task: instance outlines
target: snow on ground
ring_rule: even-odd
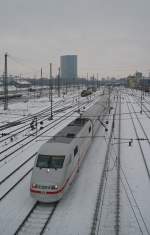
[[[128,142],[127,144],[123,144],[121,145],[122,149],[122,154],[121,158],[122,164],[122,169],[124,172],[126,176],[138,205],[144,218],[144,219],[149,231],[150,231],[150,212],[149,208],[150,202],[150,180],[148,177],[147,173],[142,156],[140,150],[139,146],[137,141],[133,141],[133,143],[131,147],[128,146]],[[133,128],[132,121],[128,119],[129,120],[123,120],[122,123],[122,138],[126,138],[130,139],[131,138],[136,138],[135,132]],[[127,225],[128,225],[128,223],[133,230],[134,233],[136,231],[136,234],[141,234],[138,229],[134,231],[135,227],[135,224],[137,228],[137,222],[132,224],[128,216],[128,221]],[[142,228],[143,232],[143,234],[147,234],[144,227],[145,227],[141,221],[141,219],[138,214],[138,219]],[[124,104],[123,107],[123,112],[129,112],[129,111],[126,104]],[[150,122],[147,122],[146,131],[148,130],[150,126]],[[137,125],[136,124],[137,131],[141,131],[139,126]],[[137,106],[136,112],[139,112],[139,108]],[[143,135],[141,136],[139,137],[143,137]],[[149,156],[149,152],[147,152],[148,154]],[[145,148],[144,146],[141,147]],[[134,120],[135,122],[135,117]],[[150,146],[149,149],[150,151]]]
[[[20,224],[23,219],[29,211],[33,205],[34,203],[33,199],[30,197],[29,190],[29,185],[31,174],[29,175],[24,180],[24,181],[20,183],[18,187],[15,188],[12,193],[7,196],[6,200],[2,201],[0,204],[0,234],[5,235],[13,235],[17,228]]]
[[[8,110],[5,110],[4,112],[4,108],[2,104],[0,104],[0,123],[3,124],[9,122],[14,121],[25,116],[29,116],[44,109],[45,108],[50,107],[50,102],[48,96],[46,97],[42,97],[33,99],[25,98],[24,100],[22,99],[15,100],[14,102],[10,100],[8,104]],[[69,99],[73,101],[73,97],[71,96],[78,96],[78,92],[75,91],[73,95],[71,92],[68,92],[67,96],[62,97],[64,96],[58,97],[58,96],[55,92],[53,95],[53,102],[62,102],[66,100],[66,99],[69,100]]]
[[[14,231],[23,219],[35,201],[31,199],[29,191],[30,176],[28,176],[28,177],[24,179],[22,183],[20,183],[18,187],[11,193],[11,197],[9,194],[5,201],[0,203],[0,211],[5,211],[5,212],[0,218],[1,223],[0,230],[0,234],[12,234],[12,231]],[[8,175],[11,170],[11,167],[15,169],[15,164],[16,166],[20,160],[20,164],[22,162],[27,155],[31,155],[31,154],[36,151],[34,150],[39,148],[39,146],[43,143],[43,139],[41,138],[42,141],[38,140],[32,144],[32,147],[28,148],[29,147],[24,148],[23,151],[18,152],[13,160],[13,165],[11,161],[6,161],[5,165],[2,165],[1,178],[4,178],[4,175]],[[7,180],[7,183],[5,187],[5,182],[2,186],[0,191],[2,196],[2,194],[6,191],[7,191],[7,187],[11,184],[18,178],[22,176],[25,170],[21,170],[23,171],[17,173],[13,178],[13,179],[14,180],[10,179],[10,184]],[[51,137],[53,135],[61,129],[69,122],[75,118],[76,117],[73,117],[69,119],[71,120],[65,120],[65,122],[64,123],[58,126],[48,133],[47,132],[47,137],[50,133]],[[28,164],[27,168],[31,166],[33,166],[33,160]],[[10,226],[6,226],[6,224],[10,224]],[[12,218],[12,214],[13,212],[14,216]],[[24,185],[24,189],[22,190],[23,185]],[[11,213],[8,212],[11,211]],[[94,162],[93,165],[94,167]]]
[[[75,180],[70,188],[59,203],[58,207],[53,216],[51,222],[46,229],[45,234],[58,235],[85,235],[90,234],[99,184],[101,175],[107,146],[104,138],[94,138],[93,142],[83,162],[79,172],[76,176]],[[150,196],[150,180],[147,175],[137,140],[133,142],[130,148],[128,144],[123,142],[129,142],[122,139],[121,150],[121,190],[120,213],[120,234],[123,235],[141,234],[140,229],[142,230],[144,235],[150,234],[145,230],[145,223],[149,232],[150,230]],[[13,191],[5,200],[0,202],[0,234],[8,235],[12,235],[32,206],[35,201],[30,197],[29,188],[31,174],[29,174]],[[116,166],[114,165],[117,149],[117,145],[113,144],[111,150],[109,169],[113,168],[108,174],[108,180],[106,188],[106,192],[102,214],[102,219],[100,225],[100,234],[114,234],[115,216],[115,206],[116,200],[115,196],[116,188]],[[127,114],[122,115],[121,126],[121,137],[129,139],[136,137],[132,122],[130,118],[129,112],[126,101],[126,95],[123,95],[125,99],[122,99],[122,112]],[[143,126],[145,129],[148,136],[150,135],[150,120],[143,114],[138,114]],[[19,157],[13,162],[14,166],[8,163],[5,166],[1,167],[0,179],[9,173],[11,167],[15,167],[20,158]],[[29,154],[33,152],[37,149],[38,144],[42,144],[42,141],[34,143],[31,149],[24,149],[24,153]],[[46,101],[43,101],[42,105],[35,102],[37,105],[34,110],[32,106],[29,108],[35,111],[39,110],[46,106]],[[97,133],[97,136],[106,136],[106,141],[108,138],[108,134],[104,132],[104,128],[102,126]],[[144,154],[147,154],[147,162],[149,155],[149,148],[143,141],[142,146],[145,150]],[[135,124],[140,137],[144,137],[137,120]],[[133,104],[137,112],[139,112],[139,107],[135,102],[134,98],[130,98],[130,100]],[[19,177],[19,173],[9,182],[9,185],[14,181],[15,177]],[[3,185],[0,188],[0,192],[7,189]],[[33,163],[32,160],[28,165],[29,169]],[[117,135],[117,127],[115,130],[115,135]],[[144,219],[142,220],[139,209]],[[59,131],[56,127],[53,131]],[[134,115],[134,121],[137,119]],[[124,176],[126,176],[127,181],[126,181]],[[134,195],[135,200],[132,199]]]

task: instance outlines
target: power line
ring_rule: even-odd
[[[40,72],[39,68],[37,71],[37,68],[34,67],[29,64],[25,64],[23,59],[17,57],[11,56],[13,55],[8,54],[9,59],[10,59],[17,64],[18,64],[24,67],[31,67],[29,68],[33,71],[31,72],[38,73]],[[29,73],[28,71],[28,73],[24,73],[22,74],[26,74],[26,75],[31,73]]]
[[[145,141],[150,140],[149,138],[128,138],[130,137],[126,138],[112,137],[112,140],[118,140],[129,141],[133,140],[131,141]],[[97,135],[95,136],[83,136],[77,137],[79,136],[74,136],[73,139],[79,139],[90,138],[94,139],[95,138],[104,138],[109,139],[105,137],[107,136],[101,135],[103,136]],[[56,135],[44,135],[40,137],[45,138],[51,138],[55,137],[55,141],[57,138],[70,138],[64,135],[54,136]],[[119,143],[114,143],[111,145],[117,144]],[[127,143],[129,142],[124,142]],[[123,141],[122,143],[124,143]]]
[[[137,111],[137,112],[124,112],[124,113],[122,113],[121,115],[129,115],[129,114],[141,114],[140,111],[139,112]],[[94,115],[88,115],[86,116],[84,115],[85,118],[90,118],[90,117],[92,118],[92,117],[98,117]],[[110,116],[110,117],[113,116],[113,114],[105,114],[102,116],[109,117]],[[150,113],[150,110],[149,111],[144,111],[144,113]],[[81,113],[81,115],[84,114],[84,112],[86,112],[85,110],[83,113]],[[119,116],[119,114],[116,113],[116,116]],[[73,115],[72,117],[77,117]],[[118,121],[119,119],[117,119]],[[140,117],[143,118],[143,117]],[[55,112],[55,111],[54,111]],[[81,111],[82,112],[82,111]],[[58,116],[59,116],[59,115]],[[122,120],[122,119],[121,120]]]
[[[129,188],[129,190],[132,196],[138,210],[140,214],[142,220],[144,224],[146,230],[149,235],[150,233],[150,232],[149,232],[145,221],[141,211],[137,202],[133,193],[133,191],[127,179],[126,175],[121,166],[120,167],[126,182]],[[114,147],[112,148],[115,155],[116,158],[117,156],[117,155],[114,149]],[[113,157],[112,156],[111,154],[111,156],[113,160],[114,161]],[[120,178],[122,181],[121,177]],[[127,199],[129,196],[128,194],[128,196]],[[139,220],[138,223],[139,225]]]

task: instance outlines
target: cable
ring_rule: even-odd
[[[132,196],[138,210],[140,214],[142,220],[146,229],[147,233],[150,234],[150,232],[149,232],[145,221],[141,211],[135,198],[130,185],[124,172],[121,166],[121,170],[125,179],[126,182],[129,188],[129,190]],[[117,156],[117,155],[114,149],[114,147],[112,147],[112,148],[114,152],[116,158]],[[113,160],[114,162],[114,159]],[[121,180],[121,177],[120,178]]]
[[[100,215],[98,224],[98,228],[97,235],[98,235],[100,229],[101,223],[102,214],[104,203],[106,192],[106,188],[107,184],[108,180],[107,182],[108,176],[107,177],[108,173],[107,172],[105,176],[106,178],[105,183],[103,191],[103,195],[101,205],[100,211]]]
[[[21,65],[22,66],[27,66],[27,63],[26,65],[24,62],[24,60],[18,57],[13,56],[9,54],[8,53],[8,57],[13,61],[16,63]],[[36,70],[38,70],[33,67],[34,66],[29,65],[28,66],[30,66],[30,69],[31,67],[34,71]],[[38,71],[40,71],[39,69]]]
[[[105,178],[106,178],[104,187],[103,191],[103,195],[101,205],[100,212],[100,216],[98,224],[98,228],[97,235],[98,235],[100,228],[101,221],[103,208],[105,196],[106,194],[106,189],[108,176],[109,169],[108,171],[109,165],[109,164],[108,162],[107,169],[105,172]],[[107,146],[108,144],[106,140],[105,136],[104,135],[104,139],[106,143]],[[108,161],[109,163],[109,158]]]
[[[40,73],[40,69],[38,69],[38,70],[29,64],[28,65],[23,62],[23,59],[12,56],[9,54],[8,53],[8,57],[14,62],[24,67],[26,66],[27,68],[27,66],[31,68],[32,72],[36,73]],[[27,74],[31,74],[29,72],[27,73],[23,73],[27,75]],[[22,63],[21,61],[22,59]]]
[[[85,116],[85,115],[83,116],[89,118],[92,117],[90,118],[94,117],[93,118],[98,116],[92,115],[87,115]],[[106,117],[110,116],[110,117],[114,115],[112,114],[105,114],[102,116]],[[130,112],[126,112],[124,113],[120,114],[122,115],[129,115],[130,113]],[[132,114],[136,114],[134,113],[141,114],[140,111],[138,112],[131,112],[131,113]],[[87,111],[83,111],[83,112],[82,114],[82,110],[79,111],[81,111],[81,115],[85,114],[83,113],[85,112]],[[150,113],[150,109],[149,111],[143,111],[146,113]],[[119,114],[116,114],[116,116],[119,116]],[[120,119],[116,119],[114,120],[118,120]],[[122,118],[121,120],[123,120]],[[73,115],[73,117],[74,117],[74,116]]]
[[[128,194],[124,184],[123,183],[122,179],[120,178],[122,184],[126,195],[129,202],[132,210],[134,214],[134,216],[136,220],[140,230],[143,235],[143,231],[142,230],[139,222],[134,209],[132,205],[131,201]]]
[[[116,140],[127,140],[128,142],[121,142],[121,144],[125,143],[129,143],[129,141],[133,140],[136,141],[145,141],[150,140],[150,139],[144,138],[120,138],[115,137],[111,139]],[[81,137],[73,136],[75,137],[71,137],[74,139],[78,139],[89,138],[94,138],[92,139],[97,138],[103,138],[106,136],[79,136]],[[51,138],[55,137],[55,139],[60,138],[71,138],[69,137],[62,135],[57,136],[51,135],[43,135],[42,138],[46,138],[45,137]],[[111,145],[118,144],[118,141],[117,143],[114,143]],[[106,139],[108,139],[107,137]]]
[[[141,232],[143,235],[143,231],[142,230],[139,222],[134,209],[132,205],[131,201],[128,194],[124,184],[123,183],[122,178],[121,180],[121,176],[120,175],[120,179],[126,194],[128,200],[130,204],[131,208],[133,212],[138,225]],[[113,151],[115,155],[115,161],[113,158],[111,150],[110,153],[111,157],[114,162],[114,166],[115,164],[115,162],[117,158],[117,155],[114,149],[113,147]],[[122,167],[120,165],[120,167],[122,171]]]

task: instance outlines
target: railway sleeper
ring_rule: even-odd
[[[36,225],[32,224],[31,226],[31,223],[29,227],[29,225],[25,225],[21,230],[22,231],[30,231],[31,232],[33,229],[33,231],[38,230],[38,231],[41,230],[42,230],[42,229],[44,225],[45,224],[38,224]],[[32,234],[30,233],[28,233],[28,234]]]
[[[31,215],[44,215],[48,216],[49,215],[49,211],[36,211]]]
[[[46,218],[32,218],[28,219],[28,222],[26,223],[38,223],[42,222],[43,224],[43,220],[44,222]],[[36,219],[36,220],[35,221],[35,219]]]

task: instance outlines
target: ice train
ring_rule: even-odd
[[[30,192],[32,197],[38,201],[45,202],[52,202],[60,200],[69,187],[74,178],[87,151],[91,143],[92,138],[95,134],[100,124],[99,120],[102,120],[103,114],[107,112],[108,106],[108,95],[103,95],[93,106],[83,113],[81,117],[77,118],[69,124],[59,132],[51,139],[42,145],[38,152],[36,157],[35,162],[32,173],[30,185]]]

